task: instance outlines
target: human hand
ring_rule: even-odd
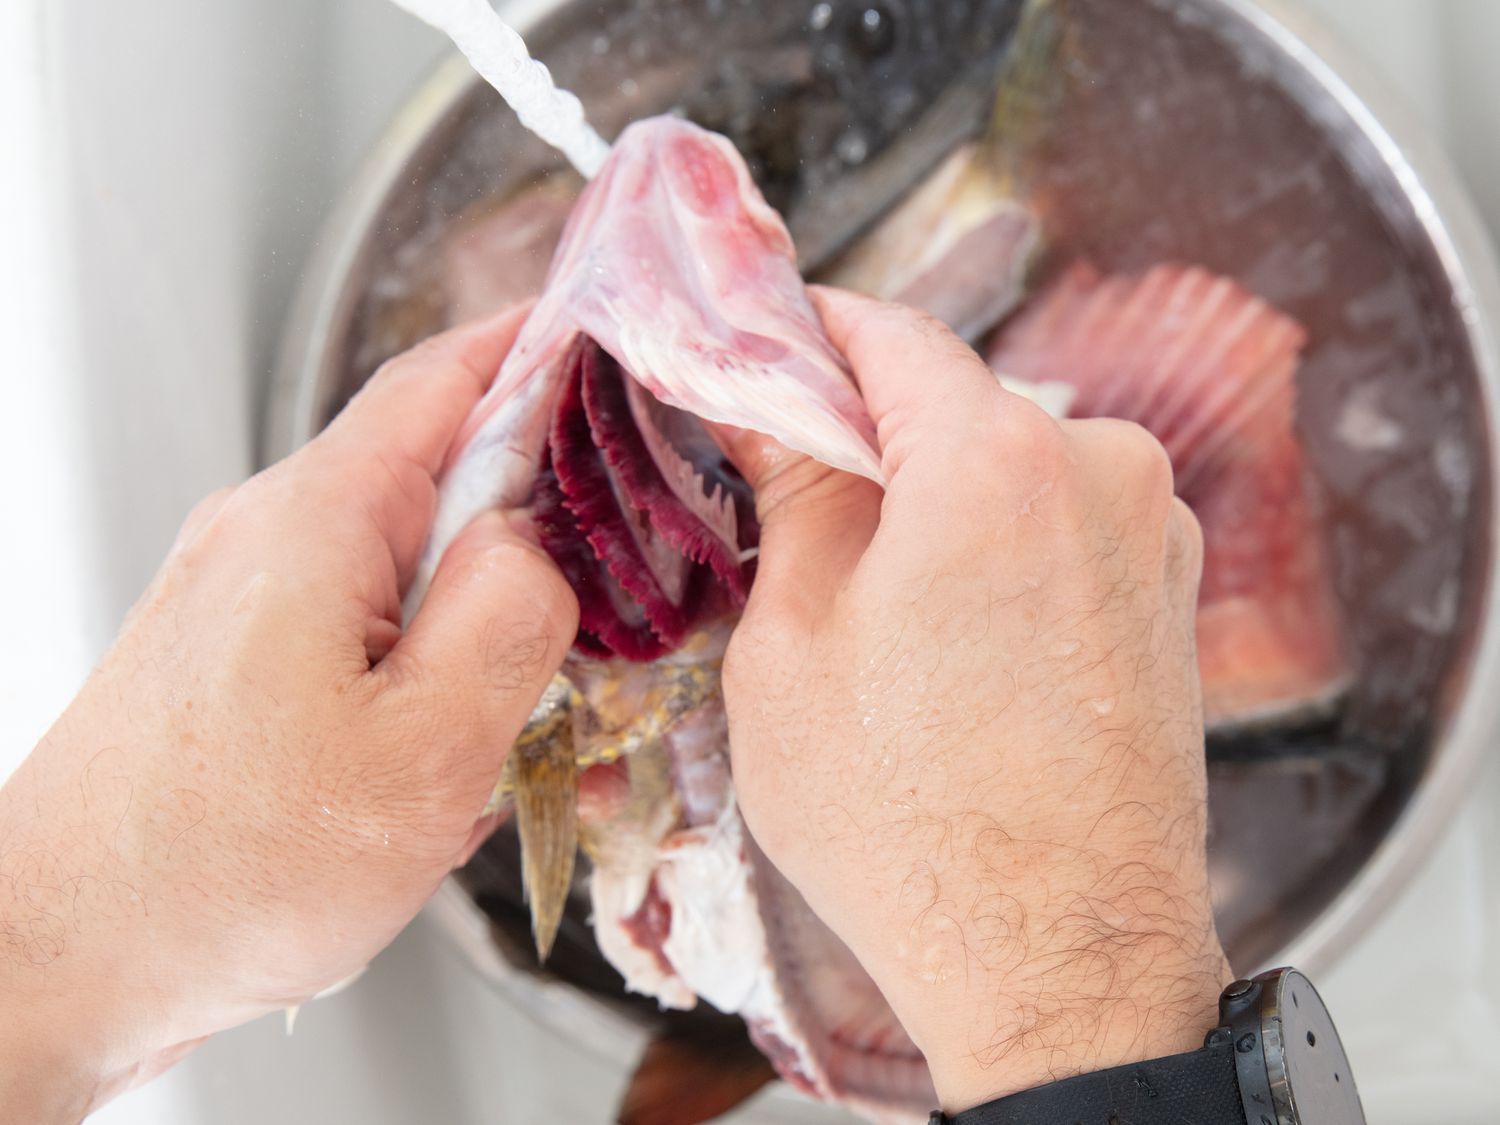
[[[1202,545],[1193,515],[1173,496],[1171,467],[1159,444],[1134,424],[1105,420],[1055,422],[1031,403],[1004,391],[977,356],[937,322],[911,311],[826,289],[816,296],[831,338],[850,362],[878,428],[888,489],[830,469],[746,431],[725,436],[727,450],[754,487],[762,528],[760,567],[723,669],[735,782],[746,820],[759,845],[863,962],[928,1060],[944,1107],[956,1110],[1060,1077],[1196,1048],[1213,1023],[1227,967],[1213,927],[1205,862],[1206,795],[1193,621]]]
[[[0,793],[0,1117],[28,1121],[75,1120],[118,1090],[162,1068],[208,1033],[306,999],[356,972],[390,941],[480,839],[479,818],[513,740],[572,642],[577,603],[553,564],[495,513],[477,519],[447,552],[420,610],[403,633],[400,600],[430,528],[437,473],[450,442],[512,344],[523,312],[440,336],[388,364],[319,437],[289,459],[195,508],[161,570],[79,696]]]

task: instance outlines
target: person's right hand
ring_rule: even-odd
[[[1171,467],[1160,445],[1136,425],[1108,420],[1058,422],[1001,386],[979,357],[937,322],[912,311],[825,289],[816,296],[833,342],[848,358],[877,426],[888,489],[829,469],[748,431],[727,436],[728,451],[754,487],[763,531],[758,577],[724,665],[734,774],[746,821],[759,845],[863,962],[927,1057],[945,1109],[958,1109],[1068,1075],[1200,1047],[1228,970],[1212,922],[1205,859],[1206,796],[1193,622],[1202,543],[1192,514],[1173,496]]]

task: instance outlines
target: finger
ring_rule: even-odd
[[[494,378],[524,322],[530,306],[516,306],[490,317],[437,334],[385,363],[319,437],[342,446],[362,447],[373,444],[412,461],[434,476],[440,468],[452,437]]]
[[[840,588],[870,542],[879,521],[882,490],[871,481],[832,468],[755,431],[713,424],[710,428],[722,449],[753,489],[761,532],[756,578],[751,597],[759,602],[796,598],[822,604]]]
[[[385,364],[311,446],[325,481],[346,509],[369,514],[392,551],[400,584],[408,582],[430,528],[436,497],[435,481],[456,434],[493,379],[518,334],[529,308],[525,305],[433,337]]]
[[[936,441],[953,442],[1003,403],[1025,401],[1003,390],[991,370],[972,349],[938,320],[921,311],[832,288],[813,287],[809,290],[833,345],[847,358],[876,427],[887,477],[893,476],[913,450]]]
[[[486,512],[465,529],[444,554],[424,602],[403,636],[373,673],[383,677],[394,694],[397,712],[428,724],[435,713],[457,723],[474,738],[461,749],[479,754],[477,777],[491,784],[503,759],[577,635],[577,601],[561,573],[541,549],[510,528],[500,512]]]

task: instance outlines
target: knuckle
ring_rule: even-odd
[[[976,396],[966,411],[967,420],[964,437],[950,446],[955,463],[949,468],[959,479],[980,482],[1014,475],[1017,484],[1028,486],[1037,479],[1055,479],[1066,471],[1069,455],[1061,430],[1055,421],[1037,406],[1022,399],[1008,400],[998,395]]]
[[[778,521],[805,503],[819,503],[827,494],[846,484],[846,476],[827,465],[808,457],[797,456],[783,459],[757,485],[755,497],[758,520],[763,526]]]
[[[430,510],[436,503],[436,485],[428,471],[408,457],[396,455],[385,449],[373,448],[365,452],[362,457],[364,463],[355,479],[363,481],[385,481],[389,487],[375,490],[375,495],[389,497],[397,504],[419,510]]]
[[[1124,422],[1122,437],[1123,453],[1139,485],[1154,497],[1168,501],[1174,494],[1174,471],[1169,457],[1163,445],[1148,431],[1134,422]]]
[[[188,524],[200,522],[222,507],[236,491],[236,486],[230,486],[222,487],[210,493],[198,501],[191,510],[187,519]]]
[[[1174,472],[1169,456],[1160,442],[1147,430],[1135,422],[1121,419],[1101,418],[1068,423],[1071,435],[1082,453],[1082,458],[1099,480],[1109,482],[1122,491],[1122,498],[1133,511],[1156,513],[1158,520],[1165,519],[1168,505],[1174,494]]]
[[[1017,396],[998,398],[999,408],[986,411],[981,417],[990,436],[988,444],[1008,451],[1013,449],[1032,462],[1042,462],[1048,467],[1055,467],[1068,459],[1068,453],[1062,429],[1055,420],[1037,405]]]

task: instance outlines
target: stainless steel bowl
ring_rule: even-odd
[[[1500,732],[1500,636],[1493,604],[1497,496],[1493,436],[1500,377],[1494,334],[1500,322],[1500,286],[1482,229],[1446,161],[1385,101],[1381,89],[1292,14],[1246,0],[1070,0],[1075,37],[1066,84],[1032,187],[1056,259],[1082,253],[1111,268],[1137,268],[1165,258],[1183,258],[1237,275],[1310,326],[1313,342],[1300,379],[1300,420],[1321,492],[1360,681],[1340,726],[1211,763],[1215,876],[1222,924],[1238,968],[1291,961],[1316,975],[1387,906],[1437,840]],[[384,358],[437,327],[444,313],[421,264],[459,217],[512,192],[555,163],[458,60],[445,64],[401,112],[330,222],[300,294],[270,401],[263,451],[269,461],[310,439]],[[744,128],[746,83],[795,83],[804,72],[814,4],[742,0],[539,0],[509,5],[509,15],[562,82],[577,90],[606,135],[631,118],[680,106]],[[452,928],[524,1005],[605,1053],[619,1053],[620,1025],[592,1001],[518,973],[492,951],[470,897],[451,885],[439,902]],[[929,19],[936,9],[976,10],[992,0],[880,0],[888,17]],[[878,73],[847,87],[850,104],[881,88]],[[790,192],[787,205],[816,216],[817,197]]]

